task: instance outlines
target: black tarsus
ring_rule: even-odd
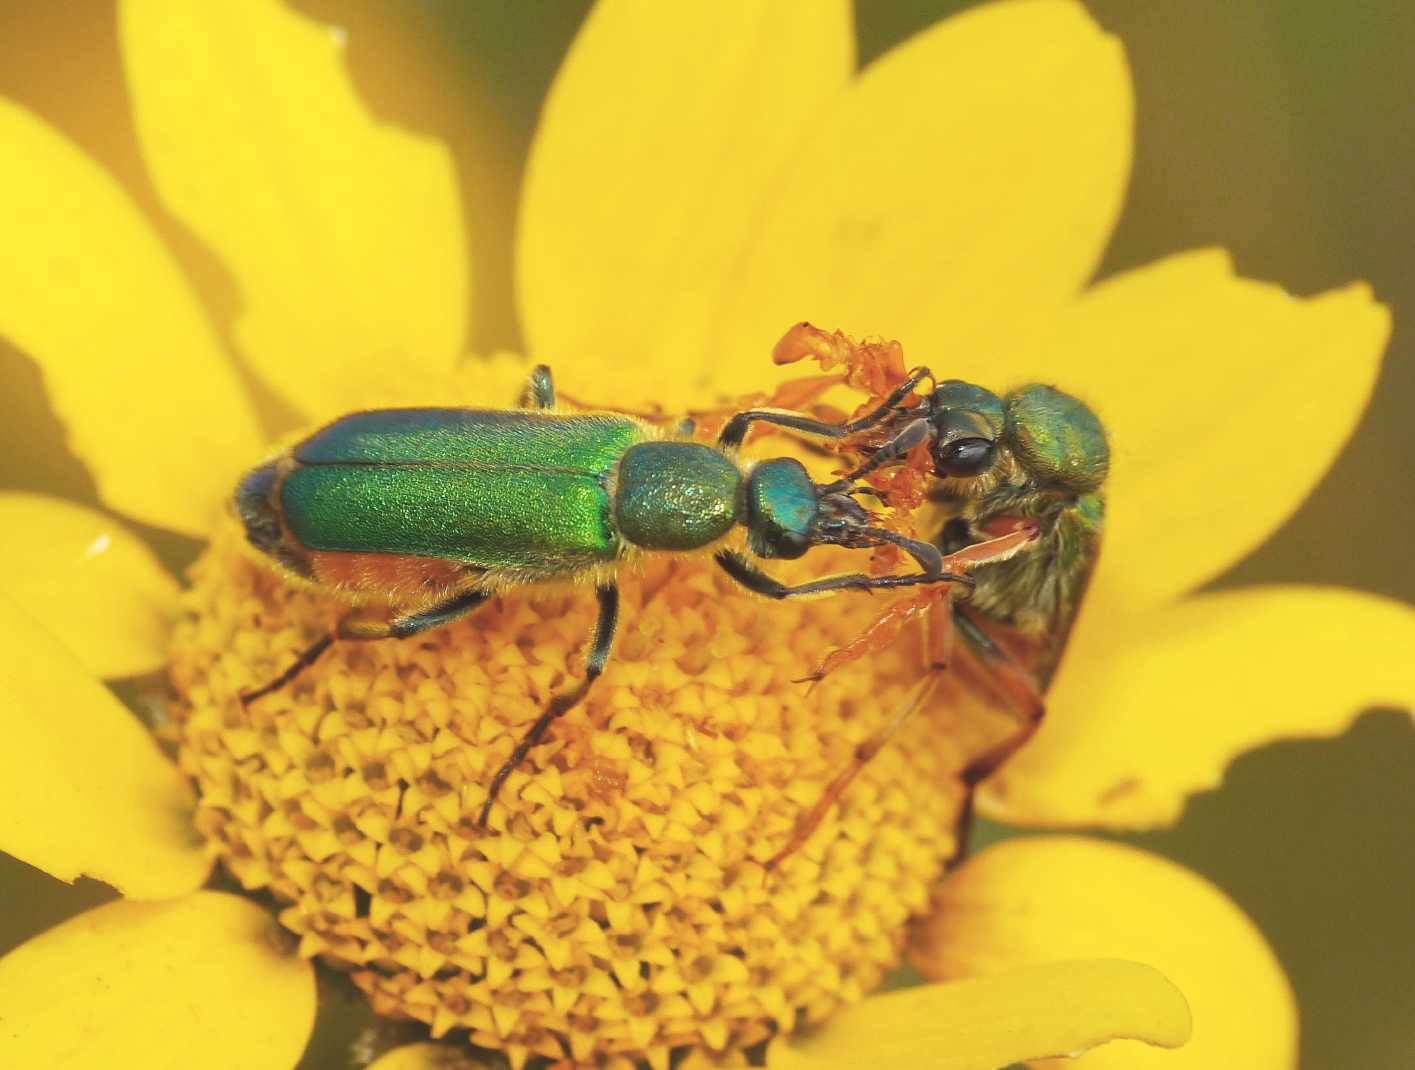
[[[493,596],[491,592],[477,587],[458,593],[442,602],[419,612],[385,621],[365,621],[347,617],[340,621],[334,630],[319,638],[297,657],[294,662],[274,679],[256,690],[242,693],[239,700],[246,705],[279,689],[294,680],[300,673],[313,664],[338,640],[369,641],[393,638],[406,638],[451,622],[473,611]]]
[[[242,692],[239,697],[242,704],[247,705],[268,694],[275,692],[289,683],[305,669],[312,665],[331,647],[335,640],[335,635],[331,632],[322,636],[307,648],[283,671],[268,683],[252,691]]]
[[[881,542],[892,544],[907,552],[928,576],[945,576],[972,587],[974,582],[971,577],[949,575],[942,572],[942,552],[938,547],[932,544],[904,536],[887,529],[870,527],[860,527],[857,532]],[[852,545],[847,541],[843,545]]]
[[[934,379],[928,367],[920,367],[912,370],[907,378],[889,394],[878,407],[859,419],[843,424],[832,424],[797,414],[769,409],[747,410],[733,416],[721,430],[716,444],[723,447],[741,446],[752,423],[760,421],[813,435],[830,438],[841,438],[866,430],[886,420],[896,412],[901,402],[925,379]]]
[[[899,576],[885,576],[873,577],[863,573],[848,573],[827,577],[797,585],[787,585],[758,569],[739,552],[725,550],[717,553],[714,558],[718,565],[739,584],[751,591],[775,599],[816,595],[845,590],[875,591],[949,582],[968,584],[972,582],[968,576],[945,573],[932,574],[922,573]]]
[[[520,402],[524,408],[546,409],[553,408],[556,402],[556,393],[552,374],[548,365],[540,364],[534,367],[523,390]]]
[[[823,493],[843,491],[863,477],[890,462],[902,457],[919,444],[929,439],[934,432],[928,418],[920,417],[906,424],[902,430],[872,452],[862,464],[823,489]]]
[[[609,657],[617,624],[619,598],[617,585],[612,582],[597,588],[599,615],[587,661],[585,678],[569,691],[554,697],[518,743],[510,757],[497,771],[491,783],[487,798],[478,820],[480,826],[485,827],[493,804],[506,780],[527,756],[531,748],[538,744],[553,723],[583,700],[595,680],[601,675]]]

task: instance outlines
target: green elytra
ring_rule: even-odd
[[[348,615],[269,683],[240,697],[246,704],[289,683],[337,640],[405,638],[464,617],[501,590],[542,581],[585,580],[595,583],[600,613],[581,684],[551,701],[494,777],[481,815],[483,823],[502,784],[554,721],[581,700],[608,660],[618,616],[617,563],[629,553],[715,550],[715,560],[736,582],[754,592],[778,599],[853,590],[891,589],[966,580],[946,572],[938,549],[877,526],[853,497],[859,488],[844,480],[820,487],[792,457],[743,464],[735,451],[753,420],[784,421],[780,413],[750,411],[733,418],[715,446],[662,437],[657,430],[631,417],[609,413],[559,413],[549,370],[541,366],[531,376],[524,410],[402,409],[354,413],[335,421],[242,478],[233,498],[250,544],[302,578],[319,583],[323,566],[345,554],[425,562],[444,590],[430,603],[381,621]],[[789,560],[823,544],[865,548],[892,542],[914,557],[921,572],[877,577],[851,572],[788,587],[756,567],[745,553],[722,544],[739,525],[751,556]],[[893,409],[881,405],[875,419],[888,421]]]

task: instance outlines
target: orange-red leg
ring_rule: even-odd
[[[937,673],[930,673],[919,684],[910,700],[894,717],[882,732],[863,741],[856,747],[850,763],[831,781],[818,801],[799,819],[790,839],[766,864],[767,870],[772,870],[806,843],[832,807],[857,775],[888,743],[898,731],[926,702],[938,685],[939,679]]]
[[[953,870],[967,858],[967,834],[971,825],[977,788],[1036,733],[1045,716],[1045,703],[1041,689],[1035,677],[988,637],[966,609],[956,606],[959,617],[956,621],[970,647],[989,669],[988,676],[999,696],[1021,719],[1015,732],[970,760],[960,773],[959,778],[964,788],[964,797],[956,829],[957,850],[946,864],[946,870]]]
[[[873,620],[853,639],[843,646],[829,653],[809,675],[795,682],[817,683],[837,669],[870,653],[882,651],[895,641],[905,625],[931,606],[949,597],[948,590],[928,589],[915,596],[897,601],[887,608]]]
[[[799,819],[791,838],[766,864],[771,869],[804,845],[835,803],[862,769],[883,749],[906,722],[931,698],[951,660],[955,635],[950,601],[932,603],[938,610],[926,619],[923,656],[925,673],[909,700],[882,731],[858,745],[850,763],[831,782],[815,805]]]
[[[984,662],[999,698],[1022,719],[1015,733],[972,758],[958,774],[964,794],[955,828],[956,850],[945,865],[950,870],[965,860],[977,788],[1037,732],[1046,712],[1043,696],[1034,676],[987,636],[968,610],[949,598],[930,603],[935,610],[926,620],[925,674],[910,699],[881,732],[858,745],[850,763],[831,781],[818,801],[799,820],[790,840],[766,863],[770,870],[803,846],[860,771],[882,750],[899,730],[932,697],[952,659],[957,634],[961,632],[971,651]],[[914,609],[908,620],[922,610]]]
[[[931,589],[893,604],[879,615],[854,639],[826,656],[811,674],[799,682],[816,683],[837,669],[868,654],[885,649],[896,639],[907,623],[932,606],[941,606],[952,602],[952,587]],[[1036,528],[1024,527],[964,548],[942,558],[943,570],[965,572],[973,567],[1007,559],[1022,550],[1036,538]]]

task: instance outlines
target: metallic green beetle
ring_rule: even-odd
[[[941,552],[950,555],[1024,527],[1034,534],[1029,542],[997,559],[975,563],[963,626],[964,640],[975,642],[967,622],[979,618],[1029,639],[1035,648],[1027,666],[1043,690],[1054,673],[1097,557],[1104,514],[1103,485],[1109,469],[1109,447],[1102,424],[1086,403],[1047,384],[1028,384],[1001,397],[985,388],[959,380],[944,380],[906,405],[917,385],[933,376],[927,367],[915,368],[870,414],[852,423],[830,424],[798,415],[765,411],[738,414],[723,430],[723,441],[740,441],[750,420],[764,419],[810,435],[839,439],[869,431],[872,440],[855,445],[865,460],[838,481],[819,488],[823,495],[847,491],[870,473],[901,462],[917,446],[926,444],[935,483],[929,497],[942,506],[946,519],[935,541]],[[978,635],[975,645],[986,650],[985,636]]]
[[[730,438],[750,415],[771,419],[803,433],[834,439],[863,435],[844,446],[863,459],[845,478],[820,490],[828,496],[879,470],[904,464],[916,446],[925,445],[932,485],[928,497],[941,508],[935,543],[951,564],[967,560],[972,586],[964,598],[925,599],[886,610],[885,616],[911,615],[931,607],[939,627],[962,640],[962,651],[982,666],[991,696],[1019,721],[1015,732],[971,759],[960,773],[966,792],[959,828],[970,819],[973,791],[1036,732],[1045,714],[1044,695],[1059,663],[1099,553],[1105,506],[1103,486],[1109,467],[1109,447],[1102,423],[1084,402],[1049,385],[1029,384],[1002,396],[963,380],[943,380],[922,396],[912,392],[932,374],[923,367],[914,369],[868,416],[850,424],[830,424],[791,414],[743,414],[723,433]],[[850,765],[840,773],[770,864],[775,864],[801,846],[853,778],[913,713],[925,706],[943,679],[948,659],[934,657],[908,706],[893,716],[880,734],[860,744]],[[889,634],[874,627],[826,662],[833,667],[874,651],[871,635]]]
[[[551,701],[492,780],[482,822],[502,785],[554,721],[582,699],[607,663],[618,617],[618,566],[642,552],[716,549],[715,560],[733,579],[751,591],[777,599],[852,590],[872,591],[968,580],[945,572],[938,548],[878,527],[853,497],[857,489],[847,480],[818,486],[799,462],[788,457],[744,464],[735,450],[752,421],[788,422],[781,412],[747,412],[732,421],[715,447],[664,435],[658,428],[625,414],[557,412],[551,373],[542,365],[530,378],[520,411],[431,408],[360,411],[337,420],[242,477],[233,498],[250,544],[296,577],[332,591],[377,596],[414,609],[381,621],[349,614],[270,683],[241,697],[246,704],[287,684],[338,640],[404,638],[449,623],[473,611],[499,591],[547,581],[589,581],[597,588],[599,615],[581,684]],[[758,569],[730,538],[741,527],[745,551],[764,560],[798,558],[814,545],[899,546],[919,564],[919,573],[875,577],[851,572],[789,587]],[[889,420],[893,409],[881,406],[876,419]]]
[[[979,386],[955,380],[939,384],[927,401],[933,474],[938,477],[931,496],[943,509],[945,519],[935,541],[949,555],[1024,528],[1034,535],[1020,550],[974,568],[975,586],[966,602],[952,601],[954,626],[969,652],[989,668],[996,689],[1021,722],[1017,732],[970,762],[962,777],[970,789],[987,778],[1036,731],[1045,714],[1044,695],[1059,664],[1099,554],[1105,509],[1103,486],[1109,470],[1109,447],[1102,423],[1084,402],[1047,384],[1028,384],[1001,397]]]

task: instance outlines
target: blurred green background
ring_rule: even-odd
[[[1375,399],[1352,443],[1295,519],[1217,585],[1283,581],[1345,584],[1415,602],[1415,352],[1410,325],[1415,313],[1415,100],[1409,85],[1415,58],[1415,7],[1407,1],[1193,0],[1180,4],[1088,0],[1091,13],[1124,41],[1137,86],[1137,151],[1127,208],[1100,272],[1105,276],[1182,249],[1218,243],[1232,250],[1240,272],[1306,294],[1363,277],[1395,312],[1395,332]],[[1178,828],[1126,839],[1184,862],[1225,888],[1269,936],[1293,983],[1302,1009],[1302,1070],[1415,1067],[1415,731],[1407,711],[1370,711],[1339,740],[1279,743],[1236,761],[1221,790],[1196,797]],[[474,352],[518,347],[510,290],[511,241],[518,181],[543,95],[589,4],[445,0],[299,0],[295,7],[349,27],[349,62],[370,105],[383,116],[447,137],[461,169],[478,284]],[[119,175],[205,290],[218,317],[228,322],[238,296],[211,257],[166,216],[143,171],[128,115],[110,0],[70,0],[62,5],[0,0],[0,91],[43,115]],[[32,365],[0,337],[0,487],[44,490],[94,503],[92,483],[66,449]],[[99,885],[63,886],[0,854],[0,951],[103,898]],[[860,0],[857,13],[861,64],[939,18],[970,4],[949,0]],[[356,1001],[328,1000],[306,1067],[338,1066],[360,1015]],[[1252,468],[1268,450],[1301,448],[1301,428],[1253,428],[1249,456],[1233,458],[1234,474]],[[156,540],[174,566],[190,558],[193,547],[168,535]],[[396,63],[433,67],[437,78],[399,79]],[[476,144],[461,127],[471,115],[479,126]]]

